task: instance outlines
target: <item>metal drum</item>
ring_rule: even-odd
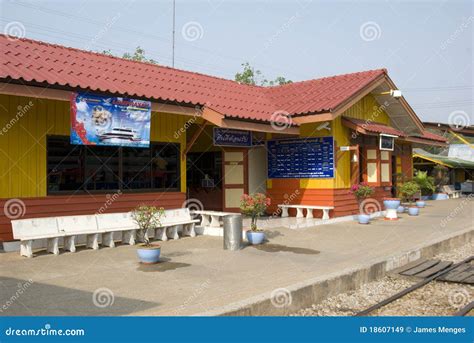
[[[223,226],[224,250],[240,250],[242,246],[242,231],[243,233],[242,224],[242,217],[239,213],[234,215],[228,215],[223,218]]]

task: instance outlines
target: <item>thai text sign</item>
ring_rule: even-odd
[[[301,138],[267,141],[268,169],[268,178],[334,178],[334,146],[333,137],[320,137],[316,138]]]
[[[245,147],[252,147],[252,135],[250,131],[237,130],[233,129],[219,128],[214,128],[213,133],[213,142],[215,146],[222,146]]]

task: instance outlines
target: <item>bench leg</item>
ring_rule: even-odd
[[[213,227],[218,227],[222,226],[220,224],[219,216],[211,215],[211,221],[210,226]]]
[[[313,215],[313,209],[309,208],[306,208],[307,213],[306,214],[306,218],[310,219],[313,218],[314,218]]]
[[[286,207],[282,207],[281,209],[282,211],[281,215],[282,219],[284,217],[289,217],[288,208]]]
[[[114,238],[114,233],[112,232],[102,233],[102,245],[107,246],[112,248],[115,247]]]
[[[170,238],[175,239],[173,240],[179,239],[178,231],[178,227],[180,226],[176,225],[174,226],[169,227],[164,231],[169,230],[171,234],[170,237]]]
[[[163,228],[157,228],[156,231],[157,235],[157,239],[159,239],[163,241],[167,241],[168,239],[167,235],[166,228],[162,227]]]
[[[191,237],[195,237],[196,236],[195,227],[195,223],[190,223],[192,224],[187,224],[189,232],[189,236]]]
[[[304,217],[303,212],[303,208],[297,208],[297,213],[296,217],[299,218],[300,218]]]
[[[75,236],[68,236],[64,237],[64,248],[66,251],[75,252],[76,252],[75,241]]]
[[[323,214],[322,219],[325,220],[330,219],[329,214],[329,210],[327,209],[323,209]]]
[[[205,214],[202,214],[201,217],[201,221],[200,225],[204,227],[205,227],[210,225],[210,216]]]
[[[98,233],[96,234],[88,234],[86,237],[86,246],[87,248],[91,248],[95,250],[97,250],[99,249],[98,238]]]
[[[53,238],[48,238],[47,241],[47,252],[57,255],[59,254],[59,243],[58,245],[59,238],[57,237]]]
[[[122,243],[124,244],[135,245],[136,230],[127,230],[129,231],[124,231],[122,234]]]
[[[34,257],[33,256],[32,249],[32,240],[28,240],[24,241],[21,241],[20,246],[20,255],[23,256],[30,258]]]
[[[184,224],[183,227],[183,235],[188,235],[186,236],[194,237],[196,236],[195,229],[195,223],[192,223],[188,224]]]

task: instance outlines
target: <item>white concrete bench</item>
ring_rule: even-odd
[[[34,240],[43,239],[47,239],[47,251],[55,254],[59,254],[58,243],[58,239],[63,236],[58,229],[56,217],[49,217],[45,218],[23,219],[11,221],[13,230],[13,237],[20,240],[20,252],[21,256],[31,257],[33,256],[32,249],[32,244]]]
[[[125,213],[119,213],[54,217],[12,220],[13,236],[21,241],[19,253],[23,256],[32,257],[32,244],[34,240],[47,239],[47,251],[59,255],[59,238],[64,238],[64,249],[72,252],[76,252],[76,236],[86,235],[86,248],[99,249],[99,235],[102,235],[102,245],[114,248],[114,232],[122,232],[122,243],[135,244],[137,225],[133,219],[130,212]],[[153,230],[155,239],[168,240],[168,234],[175,239],[179,238],[178,231],[182,231],[183,235],[195,236],[195,224],[200,221],[192,218],[188,208],[165,210],[164,216],[160,219],[161,225]]]
[[[237,213],[214,211],[201,210],[197,210],[192,212],[194,216],[195,215],[201,215],[201,220],[199,226],[199,234],[212,236],[216,236],[223,237],[223,218],[228,215],[234,215]],[[243,232],[243,238],[245,235]]]
[[[77,235],[86,235],[86,247],[96,250],[99,248],[98,240],[100,232],[98,229],[97,220],[95,215],[79,215],[75,216],[67,216],[57,217],[58,230],[64,237],[64,249],[72,252],[76,252],[75,244]]]
[[[154,232],[154,239],[160,239],[166,241],[169,237],[173,239],[178,239],[179,237],[178,232],[181,231],[183,235],[194,237],[196,236],[195,229],[195,224],[200,221],[193,219],[188,208],[181,208],[179,209],[172,209],[164,211],[164,215],[160,219],[161,226],[150,230]]]
[[[123,244],[135,245],[136,236],[136,229],[138,228],[136,222],[133,220],[130,212],[123,212],[125,213],[120,213],[100,214],[96,215],[97,223],[99,231],[103,232],[103,240],[108,246],[113,247],[115,246],[114,239],[114,232],[122,232],[122,238],[121,240]]]
[[[322,210],[323,214],[322,219],[324,220],[329,219],[329,211],[334,209],[334,207],[330,206],[326,206],[304,205],[287,205],[281,204],[277,207],[281,208],[282,212],[281,217],[287,217],[289,216],[288,211],[288,209],[293,208],[297,209],[297,213],[296,218],[301,218],[305,217],[303,211],[304,210],[306,210],[306,218],[314,218],[313,214],[313,210],[317,209],[318,210]]]
[[[201,221],[200,226],[207,227],[222,227],[221,222],[222,218],[225,216],[235,214],[235,213],[226,212],[212,211],[201,210],[197,210],[192,212],[194,213],[192,214],[200,215],[201,217]]]
[[[455,189],[453,185],[446,185],[444,186],[443,187],[443,191],[448,194],[448,197],[451,198],[460,198],[462,194],[462,191],[460,190],[455,190]]]

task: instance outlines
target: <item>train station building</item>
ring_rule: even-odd
[[[0,34],[2,54],[0,66],[0,205],[4,210],[0,215],[0,241],[12,240],[11,219],[129,211],[138,204],[147,203],[168,208],[179,208],[195,202],[205,209],[238,212],[242,193],[265,192],[271,199],[270,212],[278,214],[277,205],[286,203],[331,206],[330,218],[358,213],[357,200],[348,192],[352,184],[364,181],[376,187],[376,198],[392,197],[398,181],[413,175],[412,148],[430,145],[446,145],[446,139],[427,130],[384,69],[365,71],[269,87],[254,86],[207,75],[152,64],[133,61],[28,39],[13,39]]]

